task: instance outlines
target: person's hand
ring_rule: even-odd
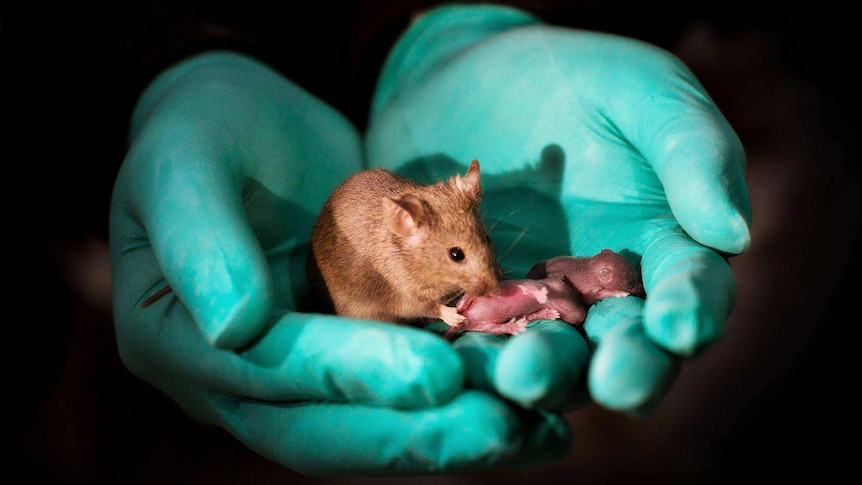
[[[560,321],[535,323],[525,333],[508,338],[470,332],[454,343],[467,363],[469,385],[496,392],[525,407],[565,412],[592,400],[609,408],[635,414],[650,412],[665,394],[683,362],[721,338],[735,298],[735,281],[726,257],[744,252],[750,243],[750,205],[744,178],[745,155],[740,141],[702,86],[682,62],[667,52],[633,39],[548,25],[521,11],[499,6],[448,6],[429,11],[412,25],[390,53],[373,101],[366,146],[369,162],[420,179],[434,179],[463,168],[470,159],[479,159],[483,170],[484,214],[508,278],[523,278],[534,263],[557,256],[593,256],[606,247],[627,255],[640,264],[648,297],[607,298],[590,307],[585,325],[586,340],[572,327]]]
[[[129,150],[116,181],[110,213],[110,243],[117,342],[123,362],[132,373],[169,395],[192,417],[224,428],[249,448],[300,473],[320,475],[365,474],[405,474],[477,469],[500,463],[530,463],[564,455],[571,438],[567,424],[556,416],[527,413],[492,394],[463,388],[465,369],[462,359],[446,340],[422,329],[297,311],[308,298],[304,272],[312,226],[326,198],[338,183],[363,166],[360,137],[353,126],[337,112],[265,66],[237,53],[215,52],[188,59],[160,75],[143,94],[133,115]],[[166,287],[170,291],[150,303]]]

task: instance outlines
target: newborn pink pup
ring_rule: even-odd
[[[609,249],[604,249],[598,254],[591,257],[559,257],[538,263],[531,268],[526,276],[529,279],[562,278],[573,286],[582,297],[583,302],[588,306],[602,299],[610,297],[619,297],[631,295],[645,298],[646,294],[643,286],[641,274],[631,262],[621,255]]]
[[[455,306],[458,312],[468,318],[459,326],[448,329],[446,337],[460,330],[470,330],[496,334],[517,334],[525,330],[527,323],[540,319],[561,319],[572,324],[582,323],[585,319],[587,310],[576,291],[561,278],[549,278],[542,280],[525,279],[521,280],[503,280],[500,285],[501,291],[499,295],[477,297],[468,294],[462,297]]]
[[[593,257],[562,256],[538,263],[531,268],[527,275],[527,279],[502,281],[500,295],[478,297],[466,294],[458,302],[455,309],[467,318],[461,325],[448,329],[444,336],[449,337],[462,330],[478,331],[497,335],[504,334],[515,335],[524,331],[529,322],[541,319],[559,319],[571,324],[580,324],[584,322],[588,307],[599,300],[610,297],[636,296],[645,297],[641,275],[632,263],[619,254],[609,249],[605,249]]]

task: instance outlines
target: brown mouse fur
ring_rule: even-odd
[[[312,291],[322,292],[336,314],[348,317],[404,323],[417,323],[425,319],[440,318],[450,325],[460,324],[464,317],[448,304],[464,292],[480,295],[498,294],[502,275],[494,249],[479,211],[482,192],[479,163],[473,159],[465,176],[456,175],[445,181],[426,186],[381,168],[361,171],[351,176],[335,189],[321,211],[312,233],[312,252],[309,261],[309,279]]]

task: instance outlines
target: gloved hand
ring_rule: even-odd
[[[467,363],[469,385],[499,393],[529,409],[570,410],[592,399],[609,408],[635,414],[649,413],[667,391],[683,362],[722,337],[735,297],[735,281],[726,257],[744,252],[749,245],[750,205],[744,178],[745,155],[739,139],[687,66],[666,51],[632,39],[547,25],[533,16],[505,6],[452,6],[430,10],[413,24],[390,52],[373,100],[366,146],[369,162],[424,181],[461,170],[474,158],[482,163],[483,212],[504,269],[510,278],[523,278],[534,263],[557,256],[591,256],[608,247],[639,261],[648,297],[607,298],[590,307],[584,327],[587,339],[563,322],[538,322],[521,335],[509,338],[469,333],[455,343]]]
[[[195,419],[223,427],[251,449],[298,472],[320,475],[363,474],[404,474],[477,469],[500,463],[532,463],[566,454],[571,437],[567,424],[557,416],[526,412],[490,393],[464,389],[464,362],[448,342],[425,330],[296,311],[307,298],[304,271],[312,225],[326,198],[339,182],[363,167],[361,141],[355,128],[336,111],[261,64],[239,54],[216,52],[193,57],[164,72],[142,95],[132,119],[129,151],[116,180],[110,213],[110,243],[117,341],[122,360],[131,372],[165,392]],[[168,285],[171,291],[149,305],[142,304]]]

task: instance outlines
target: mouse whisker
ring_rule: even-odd
[[[448,294],[444,296],[442,300],[444,304],[449,305],[456,302],[462,297],[463,297],[466,292],[464,289],[459,288],[459,289]]]
[[[517,244],[523,237],[525,235],[529,232],[526,228],[521,231],[504,253],[505,254],[507,254],[511,252]]]
[[[508,279],[511,275],[515,274],[514,270],[504,270],[504,277],[506,277]]]

